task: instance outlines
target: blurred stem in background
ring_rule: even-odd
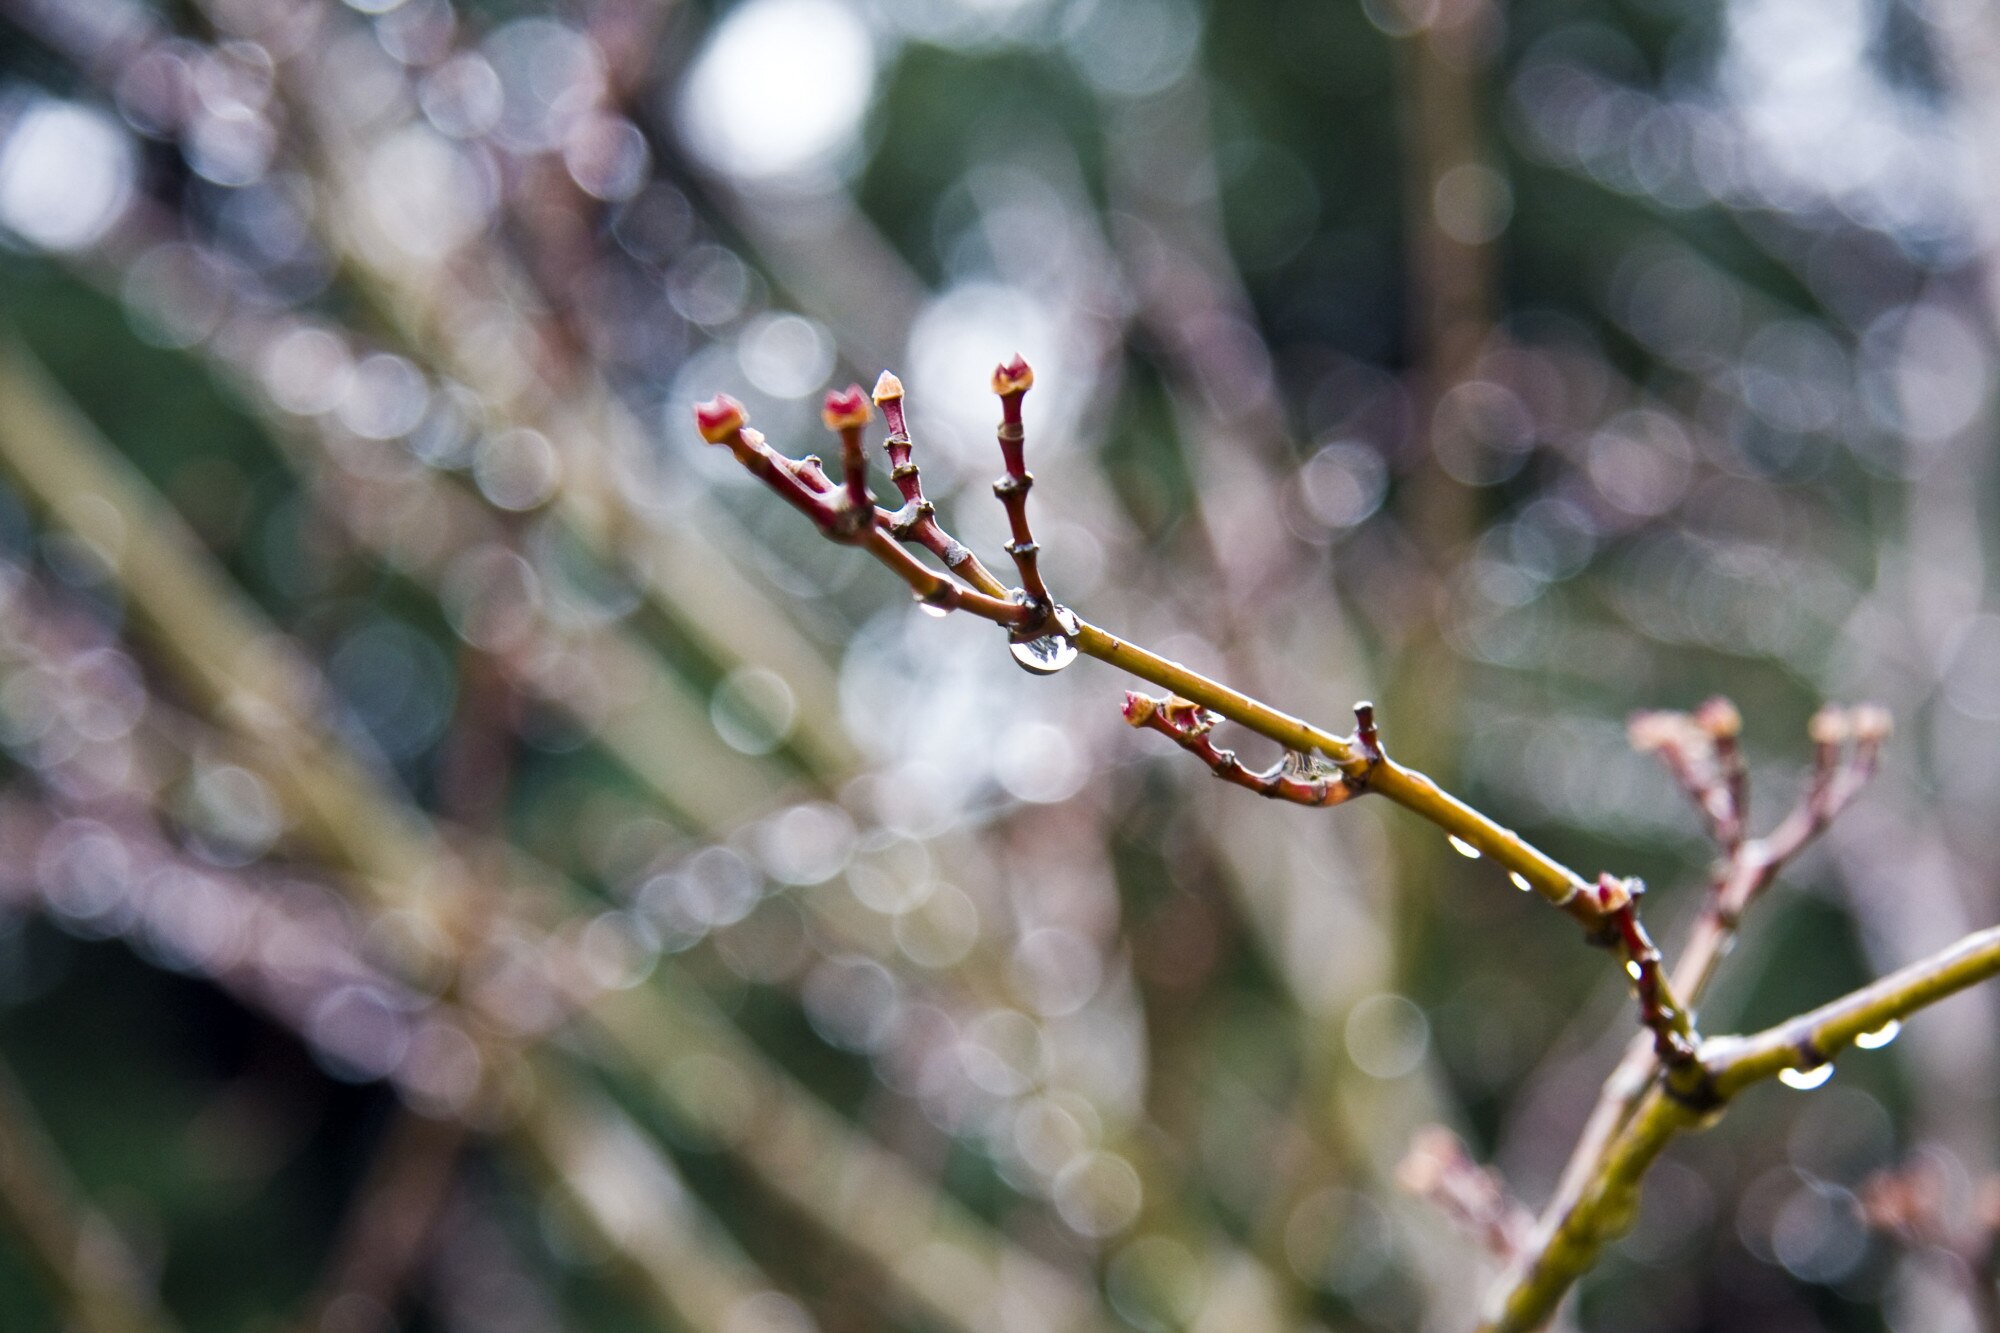
[[[8,1235],[35,1267],[67,1317],[81,1333],[171,1333],[175,1326],[158,1307],[148,1273],[114,1226],[85,1204],[12,1071],[0,1064],[0,1221],[0,1235]]]

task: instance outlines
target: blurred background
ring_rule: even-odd
[[[1759,829],[1797,794],[1820,701],[1880,701],[1901,727],[1878,783],[1758,908],[1701,1017],[1711,1033],[1771,1023],[1994,920],[2000,859],[2000,616],[1995,609],[1994,381],[2000,294],[2000,13],[1976,0],[1367,0],[1309,5],[1148,0],[179,0],[0,0],[0,1325],[14,1331],[686,1329],[701,1333],[1464,1329],[1494,1267],[1475,1241],[1394,1179],[1419,1127],[1446,1124],[1538,1207],[1633,1024],[1624,980],[1559,917],[1407,815],[1366,801],[1325,813],[1257,801],[1118,717],[1123,679],[1094,661],[1030,677],[989,624],[928,617],[858,552],[831,546],[690,429],[691,402],[729,391],[780,449],[826,452],[818,395],[891,366],[904,378],[924,481],[958,537],[999,558],[990,367],[1023,352],[1036,525],[1055,595],[1111,629],[1341,731],[1353,700],[1376,699],[1387,745],[1582,871],[1644,874],[1654,932],[1671,953],[1700,902],[1711,851],[1672,783],[1625,743],[1627,714],[1727,693],[1743,708]],[[1760,1087],[1655,1169],[1641,1215],[1564,1316],[1585,1330],[1956,1330],[1978,1326],[2000,1135],[1993,995],[1947,1003],[1813,1093]],[[1855,1204],[1871,1173],[1915,1161],[1936,1225],[1878,1235]]]

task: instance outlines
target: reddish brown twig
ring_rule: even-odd
[[[873,393],[875,403],[882,409],[891,433],[885,443],[890,462],[892,479],[905,503],[886,517],[886,528],[896,539],[921,545],[974,588],[995,597],[1005,597],[1006,589],[969,548],[949,535],[936,517],[935,507],[923,491],[920,469],[913,459],[913,447],[906,423],[903,384],[892,372],[882,371]]]
[[[1813,768],[1799,801],[1769,833],[1757,838],[1744,838],[1740,818],[1747,801],[1740,757],[1705,762],[1724,772],[1735,769],[1724,799],[1738,821],[1711,829],[1724,856],[1711,882],[1701,921],[1690,939],[1675,980],[1680,993],[1692,1004],[1704,988],[1747,908],[1774,882],[1778,872],[1821,834],[1865,786],[1874,773],[1882,745],[1892,730],[1888,713],[1879,706],[1863,705],[1848,709],[1829,706],[1816,712],[1808,728],[1814,745]],[[1639,748],[1656,750],[1678,778],[1685,767],[1704,765],[1698,748],[1704,739],[1735,757],[1736,711],[1725,700],[1712,700],[1694,715],[1649,714],[1633,720],[1633,736]],[[1720,716],[1728,725],[1715,725]]]
[[[815,458],[791,459],[770,448],[760,433],[748,427],[743,405],[725,394],[696,407],[697,426],[706,441],[728,446],[739,462],[782,498],[806,515],[831,540],[863,546],[908,585],[921,602],[947,610],[964,610],[1014,630],[1040,619],[1032,607],[968,588],[935,573],[902,549],[877,518],[871,501],[860,509],[854,499],[857,488],[866,497],[864,468],[849,466],[844,489],[836,491]],[[845,429],[836,416],[834,401],[841,398],[843,411],[852,408],[843,395],[829,395],[827,420],[843,432],[843,455],[851,453]],[[860,428],[851,428],[858,448]]]
[[[1334,806],[1365,792],[1365,785],[1298,752],[1290,751],[1271,769],[1260,771],[1247,768],[1233,751],[1216,746],[1208,734],[1221,720],[1219,716],[1185,699],[1171,696],[1161,699],[1130,691],[1125,694],[1124,717],[1130,725],[1160,732],[1203,761],[1218,778],[1271,798],[1308,806]]]
[[[1457,1135],[1438,1125],[1418,1130],[1397,1170],[1397,1182],[1404,1191],[1431,1203],[1481,1243],[1497,1260],[1510,1261],[1526,1241],[1532,1228],[1532,1218],[1525,1207],[1510,1196],[1496,1170],[1478,1165]]]
[[[874,517],[873,498],[866,481],[866,459],[861,432],[872,417],[872,411],[858,384],[846,389],[827,393],[823,409],[823,419],[827,427],[838,435],[841,441],[841,459],[844,488],[834,506],[835,520],[844,535],[860,531],[872,525]]]
[[[996,368],[991,385],[1002,404],[1002,420],[997,429],[997,438],[1003,460],[1004,475],[994,483],[994,493],[1003,503],[1009,520],[1011,539],[1006,548],[1020,575],[1022,588],[1033,605],[1046,609],[1054,605],[1038,570],[1038,551],[1027,512],[1027,498],[1034,479],[1026,468],[1024,453],[1025,432],[1021,414],[1022,400],[1033,383],[1033,371],[1018,353],[1011,361]]]
[[[1588,892],[1594,896],[1607,924],[1594,940],[1619,952],[1639,1005],[1641,1024],[1651,1033],[1653,1053],[1669,1072],[1670,1083],[1685,1096],[1697,1093],[1703,1076],[1696,1056],[1699,1038],[1693,1028],[1691,1014],[1674,1002],[1662,968],[1662,956],[1638,916],[1637,902],[1644,892],[1644,884],[1636,878],[1622,879],[1604,873]]]

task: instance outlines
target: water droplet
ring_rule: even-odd
[[[1048,675],[1060,671],[1076,659],[1078,651],[1070,641],[1056,634],[1033,639],[1010,642],[1010,653],[1019,665],[1033,674]]]
[[[1809,1069],[1786,1068],[1778,1072],[1779,1081],[1796,1090],[1807,1091],[1821,1087],[1833,1076],[1834,1063],[1828,1062]]]
[[[1630,977],[1635,981],[1640,980],[1643,975],[1643,970],[1638,962],[1628,960],[1625,965],[1625,969]]]
[[[1900,1020],[1892,1019],[1879,1028],[1859,1035],[1854,1039],[1854,1045],[1858,1048],[1866,1050],[1875,1050],[1885,1047],[1894,1041],[1903,1029]]]
[[[936,618],[945,618],[949,613],[947,608],[928,602],[919,595],[916,599],[920,611],[928,616]]]
[[[1476,847],[1455,835],[1448,835],[1448,840],[1453,849],[1463,856],[1472,859],[1481,859],[1482,853]]]
[[[1525,877],[1518,872],[1509,872],[1509,879],[1520,891],[1527,892],[1532,891],[1532,885]]]
[[[1079,653],[1072,636],[1077,632],[1078,622],[1074,614],[1062,607],[1056,607],[1051,616],[1059,627],[1059,632],[1028,639],[1010,639],[1009,650],[1017,664],[1032,674],[1050,675],[1060,671],[1075,661]]]

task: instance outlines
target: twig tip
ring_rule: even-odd
[[[866,396],[858,384],[850,384],[846,389],[829,391],[824,399],[822,413],[823,421],[830,430],[840,431],[865,426],[872,417],[873,411]]]
[[[992,387],[995,394],[1004,397],[1016,396],[1026,392],[1034,383],[1033,371],[1024,358],[1017,353],[1012,359],[997,366],[992,377]]]
[[[747,413],[742,403],[727,394],[718,394],[714,398],[696,404],[694,410],[697,428],[705,441],[717,444],[726,442],[742,429],[747,421]]]

